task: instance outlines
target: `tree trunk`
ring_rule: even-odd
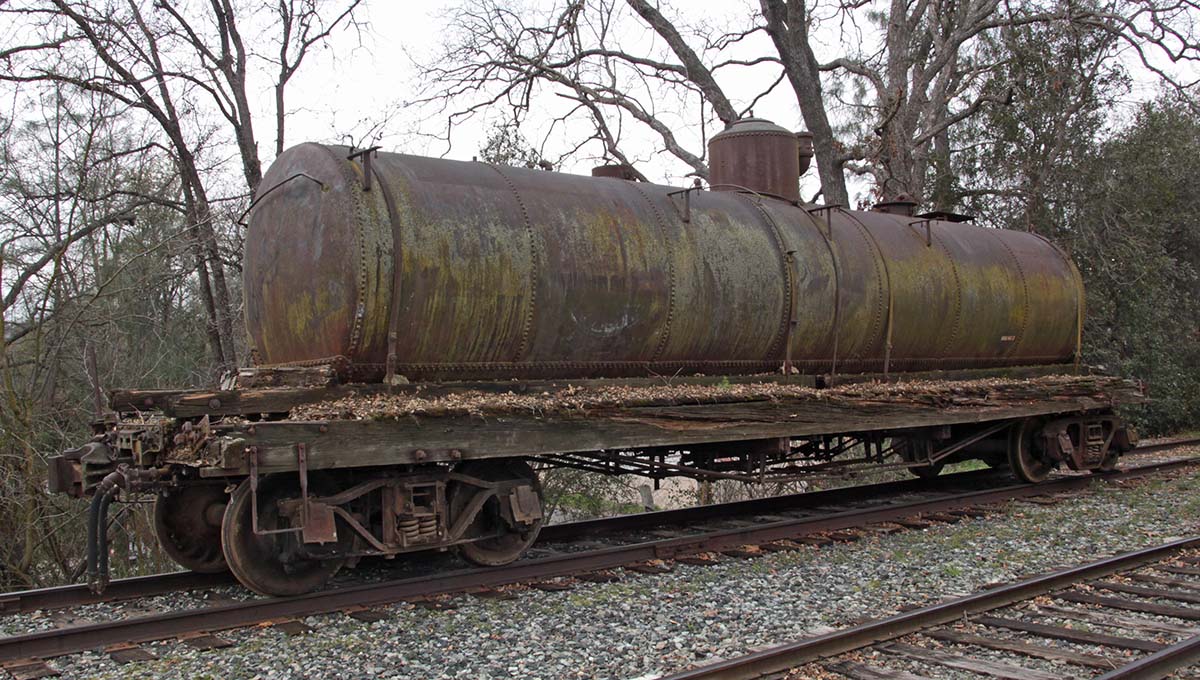
[[[805,4],[802,0],[760,0],[763,14],[767,21],[767,30],[779,53],[808,131],[813,135],[814,154],[825,203],[847,205],[849,201],[843,168],[832,129],[824,104],[818,63],[808,41]]]

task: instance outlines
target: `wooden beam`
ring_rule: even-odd
[[[976,646],[1038,658],[1075,664],[1105,670],[1111,670],[1119,664],[1107,657],[1077,652],[1063,647],[1038,644],[1017,640],[974,635],[952,630],[925,631],[924,635],[940,641],[969,646]]]
[[[1031,668],[984,659],[952,654],[944,650],[934,650],[897,642],[891,642],[876,647],[887,653],[907,658],[970,672],[976,674],[1012,680],[1060,680],[1061,676],[1056,673],[1049,673]]]
[[[975,623],[994,628],[1002,628],[1029,633],[1038,636],[1084,644],[1152,652],[1156,652],[1167,645],[1150,640],[1118,636],[1037,623],[1016,619],[980,616],[970,619]]]
[[[387,420],[280,421],[213,426],[219,442],[219,460],[210,461],[201,472],[211,476],[247,474],[247,449],[256,448],[262,472],[296,470],[295,444],[305,443],[309,469],[411,464],[468,459],[627,450],[784,437],[794,438],[875,431],[891,431],[940,425],[966,424],[1109,408],[1109,399],[1080,398],[949,408],[933,404],[872,402],[854,403],[808,400],[800,402],[764,401],[660,407],[641,407],[551,415],[515,414],[500,416],[410,416]]]

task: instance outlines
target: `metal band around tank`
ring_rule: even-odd
[[[487,163],[483,163],[499,175],[512,192],[521,212],[529,242],[531,256],[528,298],[528,306],[522,328],[516,360],[519,362],[525,358],[528,352],[534,319],[540,271],[538,250],[535,236],[527,207],[517,187],[498,165]]]
[[[894,304],[894,291],[890,276],[890,270],[887,264],[887,259],[882,249],[868,227],[850,211],[840,210],[840,212],[853,221],[871,245],[878,257],[876,261],[877,275],[881,266],[887,291],[886,300],[886,326],[883,337],[884,343],[884,374],[888,373],[890,368],[894,318],[893,310]],[[872,329],[872,337],[878,337],[880,318],[880,314],[876,313]],[[865,353],[869,353],[870,347]]]
[[[871,355],[875,344],[883,338],[882,330],[885,313],[887,306],[887,298],[883,289],[882,283],[884,279],[880,263],[884,258],[868,229],[852,212],[839,205],[830,208],[845,216],[856,228],[861,238],[866,242],[874,246],[879,257],[872,259],[877,281],[881,282],[877,287],[877,302],[870,332],[870,344],[851,359],[860,359]],[[887,283],[890,287],[890,276]]]
[[[652,361],[658,361],[666,348],[670,335],[675,314],[677,285],[673,250],[669,233],[664,215],[641,187],[635,182],[630,185],[649,205],[661,232],[663,242],[667,255],[668,281],[668,307],[666,317],[655,349],[652,355]]]
[[[840,334],[841,288],[840,275],[837,256],[833,245],[832,222],[832,211],[841,208],[836,205],[829,205],[803,210],[812,219],[813,225],[825,244],[829,254],[834,276],[833,335],[832,360],[831,375],[836,375],[837,369]],[[828,233],[820,229],[819,218],[814,216],[814,212],[824,212]]]
[[[401,310],[401,296],[403,269],[398,253],[400,252],[402,231],[401,217],[392,194],[390,184],[384,181],[374,165],[372,171],[376,180],[375,185],[380,188],[388,213],[392,233],[393,273],[390,297],[386,341],[386,357],[385,382],[391,383],[394,377]]]
[[[793,299],[795,285],[793,271],[788,261],[787,248],[783,235],[777,224],[762,204],[762,196],[756,192],[752,192],[755,196],[754,200],[746,194],[739,192],[739,196],[754,206],[770,230],[777,247],[777,253],[785,283],[783,313],[781,323],[768,349],[768,356],[783,359],[786,352],[786,346],[781,352],[781,345],[789,341]]]
[[[962,328],[962,283],[957,264],[954,258],[942,239],[931,233],[931,239],[943,251],[950,266],[954,282],[955,301],[953,322],[950,331],[943,345],[942,353],[946,352],[953,347],[953,343],[957,340]]]

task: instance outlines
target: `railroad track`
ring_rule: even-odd
[[[279,625],[284,631],[305,629],[298,617],[342,611],[361,619],[379,618],[371,608],[400,601],[431,602],[431,598],[453,593],[472,592],[483,596],[504,594],[494,589],[518,582],[552,590],[565,587],[550,580],[568,576],[597,581],[608,577],[605,570],[621,567],[653,573],[668,570],[661,561],[671,559],[692,563],[711,561],[702,555],[719,551],[740,558],[775,550],[797,549],[800,543],[826,544],[835,540],[852,540],[860,535],[846,531],[890,521],[917,528],[987,514],[979,507],[1014,499],[1035,497],[1087,488],[1097,479],[1122,480],[1194,466],[1200,459],[1187,459],[1141,466],[1101,477],[1086,475],[1064,477],[1036,485],[1019,484],[922,497],[914,500],[794,517],[771,515],[755,523],[732,521],[722,514],[721,523],[726,528],[524,560],[505,567],[463,570],[379,583],[367,583],[293,597],[257,599],[215,606],[134,617],[0,638],[0,661],[7,666],[17,662],[35,669],[47,658],[93,649],[104,649],[118,660],[145,658],[148,652],[135,643],[174,638],[203,649],[228,645],[212,632],[253,625]],[[866,494],[866,489],[912,487],[909,481],[807,494]],[[559,526],[558,531],[589,535],[605,524],[601,521]],[[633,516],[650,525],[647,515],[706,517],[703,507],[677,514],[649,513]],[[736,504],[758,513],[772,498]],[[988,473],[962,473],[981,482]]]
[[[1033,658],[1065,664],[1071,677],[1096,677],[1104,680],[1162,678],[1200,660],[1200,555],[1199,535],[986,589],[977,593],[818,636],[802,639],[671,675],[663,680],[744,680],[772,677],[923,680],[923,676],[901,668],[911,662],[992,677],[1026,680],[1055,680],[1063,676],[1063,668],[1045,670],[1029,663]],[[1117,654],[1085,652],[1057,641],[1107,650]],[[1119,657],[1126,653],[1142,655],[1130,661]],[[1062,620],[1074,622],[1073,626],[1059,625]]]
[[[942,496],[996,486],[997,481],[1012,482],[1008,473],[980,470],[939,476],[935,481],[914,479],[838,488],[742,501],[625,515],[544,526],[534,548],[534,552],[555,544],[591,537],[649,530],[659,527],[683,525],[698,525],[707,521],[737,521],[737,517],[768,513],[849,510],[859,504],[870,504],[919,496]],[[229,573],[205,574],[193,572],[168,573],[113,580],[102,593],[92,593],[84,583],[0,594],[0,614],[13,614],[140,598],[187,590],[206,589],[237,584]]]
[[[942,494],[961,492],[1009,478],[1006,473],[990,471],[973,471],[939,476],[934,481],[915,479],[855,486],[744,501],[642,513],[552,525],[543,528],[536,547],[594,535],[628,532],[672,525],[694,524],[708,520],[722,520],[755,514],[837,507],[843,510],[854,504],[934,491]],[[0,593],[0,615],[23,613],[142,598],[188,590],[200,590],[235,585],[236,581],[229,573],[207,574],[192,572],[173,572],[113,580],[100,594],[91,592],[85,584],[78,584]],[[1200,443],[1200,436],[1165,440],[1139,446],[1135,454],[1148,454]]]

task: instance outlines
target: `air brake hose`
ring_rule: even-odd
[[[87,560],[88,589],[97,594],[105,589],[109,580],[108,565],[107,514],[109,504],[125,484],[127,480],[123,471],[118,470],[107,475],[96,488],[89,510]]]

